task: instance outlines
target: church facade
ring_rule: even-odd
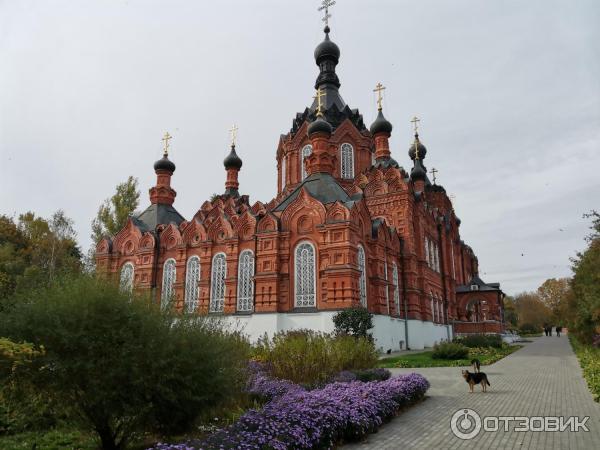
[[[319,72],[315,86],[317,93],[312,104],[294,118],[291,129],[279,139],[276,153],[277,171],[277,194],[270,202],[251,201],[237,183],[242,164],[234,143],[225,161],[225,193],[203,203],[188,221],[173,206],[176,194],[171,184],[176,165],[168,158],[168,135],[163,158],[155,163],[156,185],[150,189],[150,206],[139,215],[130,217],[125,227],[115,236],[103,239],[96,248],[97,270],[119,280],[123,289],[152,291],[157,301],[188,313],[220,316],[255,339],[266,333],[299,328],[333,331],[332,315],[349,307],[364,306],[374,315],[374,337],[380,349],[425,348],[459,333],[497,333],[503,331],[503,296],[499,283],[484,283],[478,275],[478,260],[473,250],[460,239],[460,221],[444,188],[430,179],[424,162],[428,151],[419,139],[416,117],[414,142],[409,146],[410,170],[404,169],[392,156],[388,143],[393,125],[384,117],[381,102],[382,85],[378,85],[378,116],[368,129],[359,110],[350,108],[341,97],[336,69],[341,51],[330,39],[327,25],[324,39],[314,51]]]

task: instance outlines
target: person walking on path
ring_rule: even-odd
[[[560,337],[560,332],[562,331],[562,327],[558,326],[556,328],[556,333],[557,337]]]

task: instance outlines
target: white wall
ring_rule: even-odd
[[[332,319],[337,311],[322,311],[307,313],[262,313],[247,315],[232,315],[223,317],[224,322],[232,328],[244,332],[253,343],[266,333],[270,336],[277,332],[305,328],[323,332],[331,332],[335,330]],[[376,347],[384,353],[389,349],[396,351],[400,350],[400,342],[403,341],[403,349],[406,349],[405,324],[404,320],[382,315],[373,315],[374,327],[371,331],[374,338]],[[426,347],[432,347],[435,343],[452,336],[450,326],[435,324],[418,320],[408,320],[409,349],[422,349]]]

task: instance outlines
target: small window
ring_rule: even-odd
[[[302,242],[296,247],[295,254],[295,307],[312,307],[316,306],[316,258],[314,246],[308,242]]]
[[[225,290],[225,281],[227,273],[227,268],[225,254],[223,253],[218,253],[213,257],[211,275],[211,296],[209,308],[209,312],[223,312],[224,308]]]
[[[166,308],[173,299],[174,295],[174,291],[173,286],[176,279],[176,264],[175,260],[171,258],[164,263],[163,270],[162,290],[161,297],[161,307]]]
[[[354,179],[354,152],[353,147],[350,143],[345,143],[341,145],[341,174],[342,178],[347,179]]]
[[[307,174],[304,162],[306,157],[310,156],[312,153],[312,149],[313,151],[312,145],[308,144],[302,148],[300,159],[300,162],[301,180],[304,180],[307,176]]]
[[[185,301],[185,310],[189,313],[193,312],[197,309],[199,297],[200,264],[199,256],[193,256],[188,259],[186,267]]]
[[[126,262],[122,267],[120,274],[120,289],[124,292],[132,292],[133,288],[134,272],[134,265],[130,262]]]
[[[250,250],[244,250],[240,255],[239,259],[238,280],[238,293],[237,310],[243,312],[251,312],[253,309],[254,281],[254,253]]]
[[[281,161],[281,188],[282,190],[285,188],[286,184],[286,160],[287,160],[286,156],[284,156]]]
[[[364,249],[362,245],[358,245],[358,258],[359,280],[359,288],[360,302],[363,307],[367,308],[367,299],[366,276],[366,261]]]

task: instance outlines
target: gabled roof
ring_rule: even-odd
[[[474,290],[470,287],[476,285],[478,288],[474,291],[501,291],[499,283],[485,283],[478,275],[474,275],[469,284],[467,285],[463,285],[457,286],[456,291],[457,293],[466,292],[470,292]]]
[[[142,233],[149,231],[154,232],[157,225],[163,224],[166,225],[173,223],[178,226],[182,222],[185,220],[173,206],[164,204],[151,204],[148,208],[138,215],[132,218],[135,225],[139,228]]]
[[[298,196],[303,187],[309,195],[319,201],[323,204],[327,204],[339,201],[348,206],[352,205],[354,201],[359,199],[355,196],[350,197],[346,191],[342,188],[334,177],[327,173],[316,173],[309,176],[275,207],[274,211],[284,211],[290,203]]]

